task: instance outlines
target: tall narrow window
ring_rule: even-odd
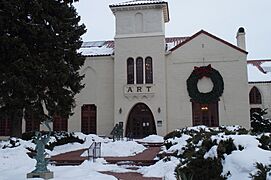
[[[81,132],[85,134],[96,134],[97,132],[97,108],[95,104],[84,104],[81,108]]]
[[[134,84],[134,59],[132,58],[128,58],[127,63],[127,84]]]
[[[139,57],[136,59],[136,83],[139,84],[143,84],[143,58]]]
[[[254,86],[251,90],[249,96],[250,105],[251,104],[262,104],[262,100],[261,95],[257,87]]]
[[[145,83],[148,84],[152,84],[153,82],[153,78],[152,63],[152,59],[151,57],[147,57],[145,60]]]

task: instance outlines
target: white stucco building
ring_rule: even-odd
[[[54,124],[54,130],[81,131],[85,133],[94,133],[108,136],[116,124],[123,125],[125,136],[130,136],[136,138],[141,138],[150,134],[156,134],[163,135],[175,129],[189,126],[200,125],[214,126],[227,125],[240,125],[246,128],[250,128],[250,119],[249,114],[250,108],[271,107],[270,87],[271,77],[269,76],[268,82],[261,82],[254,74],[251,69],[264,74],[260,69],[256,62],[252,61],[247,64],[247,55],[244,28],[239,28],[237,35],[237,45],[230,43],[204,30],[200,30],[189,37],[165,37],[165,23],[170,21],[168,3],[161,0],[141,0],[109,5],[115,17],[116,33],[113,41],[106,41],[85,42],[80,50],[86,57],[86,61],[80,73],[85,75],[83,82],[86,86],[76,97],[76,107],[74,111],[74,115],[67,119],[56,118]],[[249,103],[249,92],[253,86],[257,86],[264,99],[261,103]],[[23,123],[23,130],[27,130],[27,123]],[[247,75],[248,69],[251,73]],[[253,78],[257,79],[254,83]]]
[[[267,109],[267,114],[264,116],[267,118],[271,118],[271,60],[269,59],[263,59],[261,60],[251,60],[247,61],[248,63],[248,73],[249,87],[250,111],[251,113],[260,111],[262,109]]]
[[[73,131],[82,131],[88,133],[97,133],[101,135],[109,135],[115,124],[120,123],[124,125],[125,136],[142,137],[153,133],[163,135],[177,128],[202,124],[210,126],[239,124],[249,129],[249,108],[248,93],[242,93],[248,91],[247,66],[247,53],[245,49],[245,34],[242,28],[237,36],[238,45],[231,44],[203,30],[189,37],[165,38],[165,24],[170,20],[167,2],[157,0],[155,1],[135,1],[111,5],[110,6],[116,20],[116,33],[113,41],[87,42],[83,44],[81,51],[87,58],[81,73],[85,75],[85,87],[76,98],[77,105],[75,109],[75,113],[68,121],[68,130]],[[222,77],[224,84],[223,93],[218,97],[207,103],[200,103],[190,97],[187,88],[187,80],[193,71],[195,66],[200,67],[208,65],[218,71]],[[204,75],[197,83],[200,92],[208,94],[216,84],[209,77]]]

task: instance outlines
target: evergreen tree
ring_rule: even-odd
[[[50,116],[56,114],[65,117],[71,115],[74,104],[74,97],[84,87],[81,83],[83,76],[79,75],[79,69],[84,63],[84,57],[77,51],[81,46],[82,42],[80,36],[86,32],[84,24],[79,25],[80,18],[77,13],[73,5],[76,0],[0,0],[0,100],[0,120],[6,119],[10,119],[12,123],[12,128],[11,135],[19,137],[21,136],[22,119],[26,111],[31,112],[36,119],[41,121],[45,119],[47,112],[44,112],[44,106]]]
[[[254,112],[251,117],[251,123],[252,131],[257,133],[266,132],[271,132],[271,119],[267,118],[263,118],[265,117],[263,116],[267,114],[266,110],[268,109],[263,109],[259,112]]]

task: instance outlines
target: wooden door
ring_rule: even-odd
[[[0,136],[10,136],[11,134],[11,124],[10,120],[6,119],[0,119]]]
[[[193,115],[192,113],[193,122],[193,126],[202,125],[204,125],[210,127],[215,127],[219,126],[218,106],[218,102],[215,102],[207,104],[199,104],[201,103],[192,102],[192,107]]]
[[[54,115],[53,118],[53,130],[56,131],[68,131],[68,119],[60,116],[58,115]]]
[[[151,111],[148,107],[148,106],[142,103],[138,103],[140,104],[135,105],[131,111],[129,115],[126,127],[126,137],[139,138],[143,138],[147,136],[152,134],[156,134],[156,130],[155,123],[152,112]]]
[[[84,104],[81,108],[81,132],[85,134],[96,134],[97,132],[97,118],[96,120],[97,113],[97,109],[95,105],[93,104]]]
[[[40,121],[36,118],[34,117],[36,116],[32,115],[34,114],[28,111],[26,111],[25,114],[25,132],[38,131],[40,130]]]

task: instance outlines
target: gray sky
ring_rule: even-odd
[[[233,44],[236,44],[236,33],[239,27],[242,26],[246,29],[246,35],[247,51],[249,52],[248,59],[271,59],[271,0],[166,0],[169,5],[170,22],[166,24],[166,37],[177,36],[190,36],[203,29]],[[75,4],[82,21],[87,26],[87,32],[83,37],[83,41],[104,40],[113,40],[115,32],[114,16],[108,6],[115,3],[127,1],[129,0],[81,0]]]

